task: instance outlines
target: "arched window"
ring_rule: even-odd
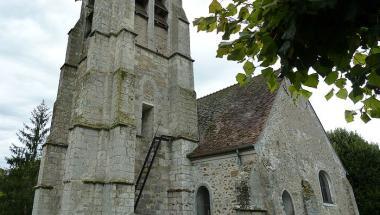
[[[332,199],[330,186],[330,182],[328,174],[324,171],[320,171],[319,176],[319,178],[321,190],[323,201],[325,203],[333,204],[331,203],[333,203]]]
[[[196,214],[199,215],[209,215],[211,214],[210,203],[210,196],[209,192],[207,188],[203,186],[201,186],[198,190],[196,194]]]
[[[282,199],[285,213],[287,215],[293,215],[295,214],[294,209],[294,207],[292,199],[289,193],[285,190],[282,195]]]

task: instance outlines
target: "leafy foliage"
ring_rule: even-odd
[[[0,177],[0,193],[3,195],[0,195],[0,212],[9,215],[27,215],[31,214],[33,205],[34,190],[33,188],[37,183],[37,179],[39,167],[39,160],[24,163],[17,167],[7,170],[5,175],[2,177]]]
[[[227,57],[228,60],[237,61],[244,64],[244,73],[240,73],[236,76],[238,83],[243,84],[250,80],[256,69],[253,63],[257,63],[265,77],[269,88],[273,91],[278,88],[278,76],[287,78],[291,83],[290,87],[293,95],[297,97],[301,95],[308,97],[312,94],[306,87],[318,88],[319,82],[323,81],[332,87],[326,97],[327,101],[335,96],[341,99],[349,98],[356,104],[362,104],[360,109],[346,111],[346,121],[352,121],[355,115],[360,114],[363,121],[367,122],[373,118],[380,118],[380,49],[379,45],[380,35],[380,1],[376,0],[254,0],[229,0],[222,5],[218,0],[212,0],[209,8],[210,16],[197,18],[193,23],[201,31],[223,33],[222,40],[217,51],[217,57]],[[276,62],[280,62],[281,66],[279,70],[274,70]]]
[[[31,214],[32,210],[34,193],[33,187],[37,184],[37,180],[40,161],[41,145],[45,142],[49,129],[47,126],[50,116],[48,107],[43,102],[32,111],[30,120],[31,124],[30,126],[25,124],[23,129],[18,131],[17,135],[22,146],[17,146],[13,144],[10,148],[12,154],[11,158],[7,158],[7,162],[11,167],[7,170],[0,169],[0,212],[9,215]]]
[[[343,129],[337,129],[328,133],[329,138],[334,148],[348,172],[348,179],[352,185],[360,213],[363,215],[371,215],[380,210],[380,202],[378,201],[380,198],[380,153],[379,146],[375,144],[370,144],[357,134],[353,132],[349,132]]]

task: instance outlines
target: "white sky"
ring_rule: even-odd
[[[0,1],[0,28],[2,32],[0,36],[0,139],[0,167],[5,167],[4,157],[9,155],[9,146],[13,143],[17,143],[16,132],[23,126],[23,122],[28,122],[31,110],[44,99],[51,108],[54,101],[58,85],[59,69],[64,61],[67,38],[67,33],[78,19],[81,2],[74,2],[74,0],[14,0],[10,1]],[[213,33],[197,33],[192,26],[191,34],[192,50],[192,57],[196,60],[194,65],[195,85],[198,97],[203,96],[226,87],[235,83],[235,74],[241,71],[241,66],[235,63],[215,58],[218,37]],[[369,141],[380,142],[380,120],[375,121],[365,124],[358,120],[350,124],[345,123],[343,114],[345,109],[350,107],[349,102],[343,102],[336,99],[326,102],[323,97],[328,91],[327,87],[323,93],[317,93],[312,97],[311,101],[326,130],[333,129],[339,127],[344,127],[350,130],[355,130]],[[190,21],[197,17],[207,14],[210,0],[183,0],[184,6]]]

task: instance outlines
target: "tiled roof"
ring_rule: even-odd
[[[189,158],[194,158],[224,153],[243,148],[252,147],[256,142],[264,127],[273,103],[276,93],[270,93],[263,76],[256,76],[250,83],[245,86],[234,85],[205,97],[198,99],[197,103],[198,107],[198,117],[200,141],[198,146],[193,152],[189,154]]]

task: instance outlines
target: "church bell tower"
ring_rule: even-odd
[[[191,164],[185,156],[195,148],[198,139],[196,101],[194,89],[192,60],[190,56],[190,45],[189,24],[182,6],[182,0],[82,0],[81,15],[74,28],[70,30],[65,62],[61,69],[57,98],[54,106],[50,137],[44,146],[38,181],[36,188],[33,215],[57,215],[80,214],[86,215],[115,214],[181,214],[192,211],[187,201],[192,195],[189,171]],[[153,147],[156,151],[152,159],[149,153],[157,137],[167,137],[160,145]],[[148,174],[144,173],[144,165],[152,161]],[[138,187],[139,179],[146,174],[143,187]]]

